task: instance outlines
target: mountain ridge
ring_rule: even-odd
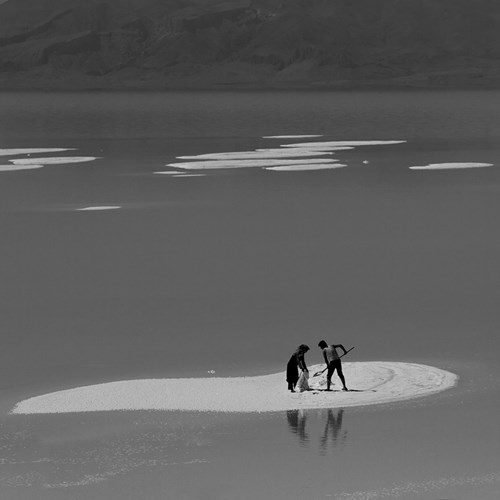
[[[322,88],[370,86],[476,87],[498,87],[500,80],[500,5],[491,0],[112,0],[10,0],[0,5],[0,88],[62,88],[66,89],[95,88]]]

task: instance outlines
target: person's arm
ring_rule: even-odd
[[[303,371],[308,371],[305,361],[304,355],[303,353],[298,355],[298,364],[299,368]]]
[[[329,364],[328,359],[326,353],[324,349],[322,351],[325,362],[328,368]]]
[[[341,348],[343,351],[345,355],[347,352],[343,345],[341,344],[336,345],[332,346],[335,348]]]

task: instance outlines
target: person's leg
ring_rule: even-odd
[[[295,392],[294,389],[295,384],[292,382],[288,382],[288,388],[291,392]]]
[[[338,359],[337,372],[339,377],[343,385],[343,389],[344,391],[348,391],[347,387],[346,386],[345,380],[342,369],[341,361],[339,360]]]
[[[330,391],[331,383],[331,379],[335,371],[335,368],[334,363],[330,362],[328,367],[327,376],[327,391]]]

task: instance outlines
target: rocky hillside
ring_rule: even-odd
[[[323,87],[353,85],[495,86],[500,82],[500,3],[496,0],[10,0],[0,5],[0,88],[106,88]]]

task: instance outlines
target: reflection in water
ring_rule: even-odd
[[[329,441],[332,447],[336,447],[339,443],[343,444],[346,437],[346,432],[341,434],[342,424],[344,412],[344,409],[340,409],[335,412],[331,409],[327,409],[327,416],[324,431],[320,441],[320,451],[322,454],[326,453]]]
[[[329,445],[333,448],[344,444],[347,436],[347,431],[342,431],[344,412],[344,408],[335,410],[331,409],[323,410],[318,412],[302,410],[291,410],[287,411],[287,420],[291,432],[297,435],[301,446],[307,446],[310,440],[309,434],[306,430],[306,424],[308,415],[316,414],[323,420],[324,416],[324,425],[322,431],[318,431],[319,435],[319,446],[320,454],[323,455],[327,452]]]
[[[304,410],[287,410],[287,420],[289,425],[292,432],[298,435],[301,446],[305,446],[309,441],[309,437],[305,430],[307,417],[307,412]]]

